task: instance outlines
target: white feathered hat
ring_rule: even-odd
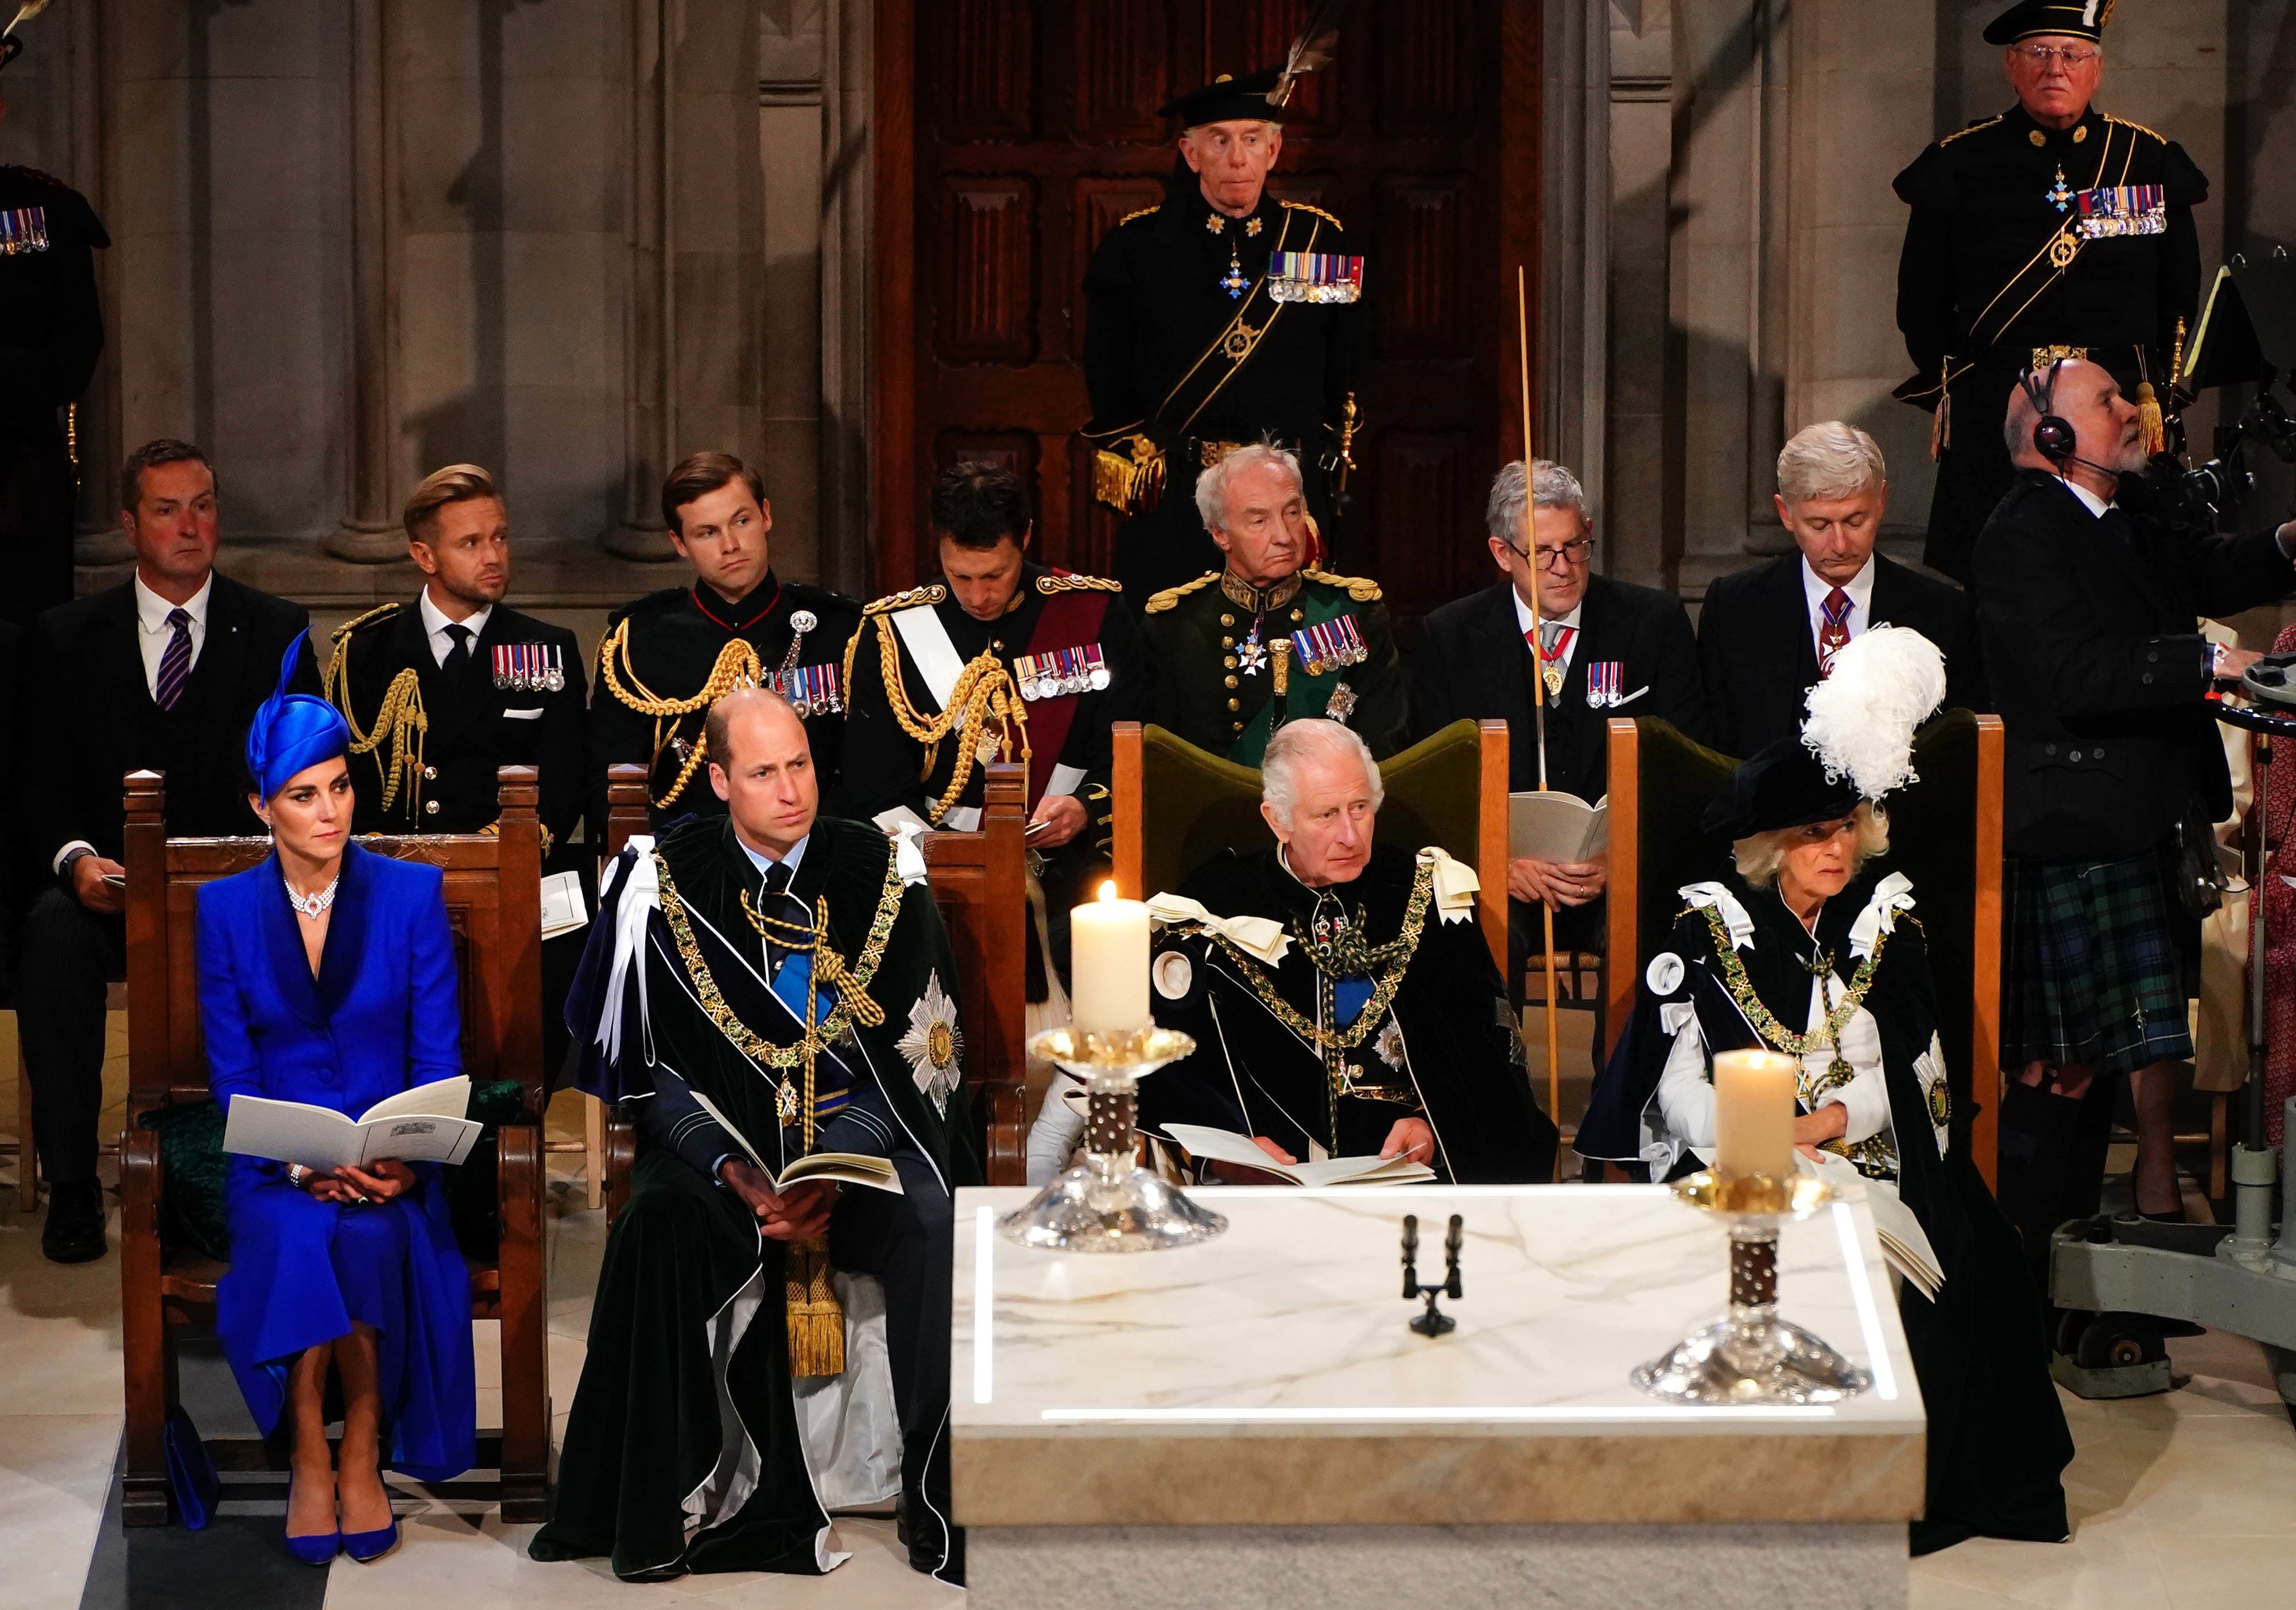
[[[1829,675],[1808,692],[1800,741],[1823,766],[1829,781],[1849,781],[1866,800],[1874,801],[1916,780],[1911,755],[1915,730],[1943,702],[1947,687],[1943,655],[1935,645],[1911,628],[1876,624],[1834,653]]]

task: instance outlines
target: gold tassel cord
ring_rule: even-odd
[[[955,733],[960,744],[950,783],[928,814],[937,826],[965,790],[980,754],[984,729],[992,721],[996,725],[999,758],[1009,761],[1017,749],[1025,768],[1032,761],[1025,706],[1004,663],[993,653],[985,653],[965,665],[953,688],[946,709],[931,718],[917,711],[907,696],[901,673],[897,631],[881,616],[876,620],[882,680],[892,713],[905,734],[925,748],[922,774],[930,776],[937,762],[938,745]]]
[[[355,755],[373,754],[389,739],[389,761],[376,761],[382,775],[381,811],[387,815],[393,808],[403,781],[407,788],[409,811],[419,809],[427,716],[422,701],[418,674],[412,667],[401,669],[390,684],[378,708],[373,728],[363,733],[352,708],[348,674],[349,631],[338,631],[334,650],[323,674],[323,694],[342,717],[352,739],[348,751]]]
[[[785,1310],[791,1374],[797,1378],[809,1378],[840,1375],[846,1368],[843,1310],[836,1293],[825,1238],[818,1237],[785,1247]]]
[[[2137,408],[2146,456],[2150,458],[2166,452],[2167,439],[2163,412],[2152,385],[2147,381],[2140,383],[2137,389]]]
[[[723,645],[701,689],[690,699],[674,700],[658,696],[638,678],[628,659],[628,622],[626,617],[600,645],[600,674],[611,695],[636,712],[655,718],[654,760],[675,737],[678,720],[707,708],[736,687],[763,686],[768,678],[755,649],[747,640],[736,637]],[[651,802],[655,809],[666,809],[679,799],[706,759],[706,735],[693,743],[670,788]]]

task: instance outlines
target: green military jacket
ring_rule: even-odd
[[[1378,584],[1307,568],[1267,588],[1256,588],[1228,571],[1213,571],[1148,599],[1142,628],[1148,674],[1146,719],[1203,749],[1257,768],[1275,727],[1284,720],[1319,716],[1341,720],[1361,735],[1376,758],[1385,759],[1405,746],[1408,708],[1403,672]],[[1278,710],[1275,688],[1278,659],[1283,661],[1287,690]]]

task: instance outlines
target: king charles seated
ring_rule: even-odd
[[[1384,785],[1364,738],[1334,720],[1305,719],[1283,725],[1266,751],[1261,811],[1275,842],[1257,850],[1226,849],[1157,905],[1189,913],[1168,924],[1152,964],[1157,1023],[1193,1035],[1198,1049],[1142,1084],[1141,1124],[1191,1123],[1248,1136],[1279,1163],[1370,1154],[1409,1157],[1460,1183],[1549,1180],[1558,1131],[1531,1096],[1506,992],[1474,916],[1474,874],[1438,849],[1414,852],[1374,841]]]

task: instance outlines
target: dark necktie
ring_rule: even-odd
[[[181,697],[192,668],[191,618],[187,611],[178,606],[170,610],[165,622],[172,633],[161,657],[155,679],[154,698],[160,709],[172,711]]]
[[[467,670],[472,662],[471,645],[472,635],[469,628],[459,623],[449,623],[443,628],[454,643],[442,664],[442,669],[451,676],[459,676]]]
[[[758,902],[759,916],[785,924],[792,920],[791,908],[794,902],[788,891],[792,872],[785,861],[776,861],[766,871],[762,895]],[[767,942],[772,972],[776,974],[791,950],[775,937],[786,931],[776,927],[770,931]]]

